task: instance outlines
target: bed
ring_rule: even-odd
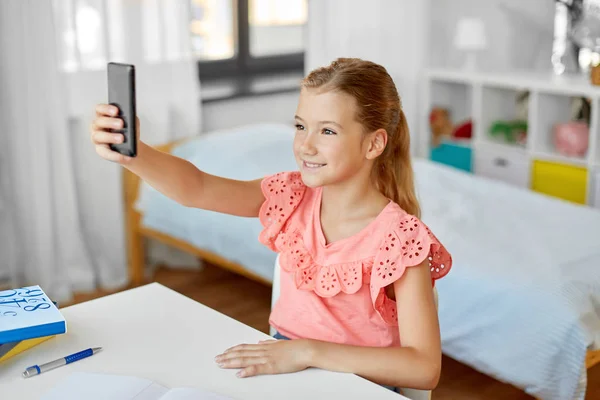
[[[562,201],[470,174],[426,160],[416,159],[414,163],[417,191],[423,210],[423,218],[453,255],[454,270],[437,284],[440,302],[439,313],[444,353],[497,379],[515,385],[537,398],[550,399],[584,398],[586,370],[600,361],[600,211]],[[125,171],[125,188],[130,270],[132,281],[141,282],[144,272],[144,237],[153,238],[189,252],[218,265],[269,285],[273,280],[273,267],[276,255],[257,241],[261,226],[257,219],[236,217],[180,206]],[[238,179],[252,179],[281,171],[297,169],[292,154],[293,127],[276,124],[259,124],[208,133],[177,143],[165,145],[161,149],[186,159],[207,172]]]

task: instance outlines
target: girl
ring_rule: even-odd
[[[122,164],[165,195],[185,206],[248,217],[258,217],[264,228],[258,240],[277,253],[281,269],[280,296],[270,316],[270,324],[277,329],[276,339],[290,339],[238,345],[217,356],[216,361],[220,367],[240,369],[237,376],[246,377],[262,374],[290,373],[312,367],[356,374],[391,388],[433,389],[439,380],[441,361],[440,334],[432,284],[450,271],[452,260],[446,249],[419,219],[420,212],[415,193],[409,149],[409,132],[396,87],[383,66],[358,59],[341,58],[326,67],[316,69],[303,80],[296,115],[296,131],[293,148],[299,171],[285,172],[252,181],[237,181],[204,173],[187,161],[156,150],[140,142],[137,158],[128,158],[110,150],[108,144],[122,141],[122,136],[110,132],[123,126],[115,107],[103,104],[97,106],[91,133],[98,155]]]

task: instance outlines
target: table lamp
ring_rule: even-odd
[[[453,43],[455,48],[465,52],[465,61],[464,68],[468,70],[474,70],[476,67],[476,52],[485,49],[487,46],[487,39],[484,25],[482,20],[477,18],[466,17],[460,19],[457,25]]]

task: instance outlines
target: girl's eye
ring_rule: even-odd
[[[296,124],[295,126],[297,130],[303,130],[304,128],[304,126],[299,124]]]
[[[323,132],[324,134],[329,135],[334,135],[337,133],[329,129],[324,129]]]

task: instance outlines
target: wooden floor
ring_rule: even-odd
[[[265,333],[269,331],[268,318],[270,309],[271,293],[270,288],[219,268],[207,265],[200,272],[182,269],[160,268],[155,273],[154,280],[180,293]],[[433,395],[434,400],[458,399],[463,400],[485,400],[506,399],[515,400],[534,399],[523,392],[509,385],[501,383],[466,366],[444,355],[441,380]],[[600,400],[600,364],[589,370],[586,400]],[[98,291],[93,293],[76,295],[75,303],[85,301],[105,295],[110,293]]]

